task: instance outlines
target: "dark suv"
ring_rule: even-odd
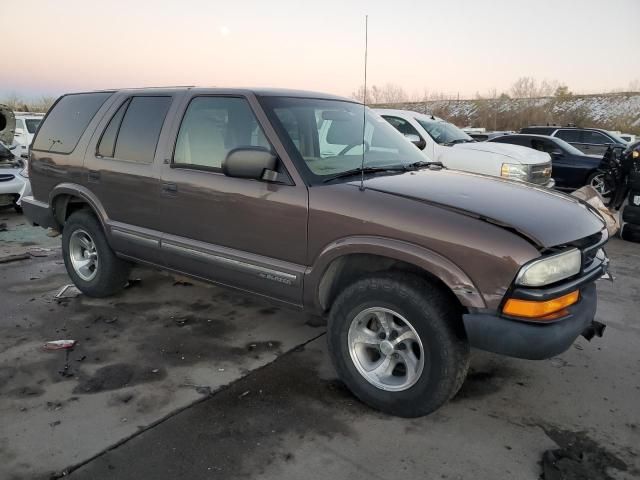
[[[572,145],[585,154],[597,155],[602,157],[610,145],[626,147],[628,143],[616,135],[606,130],[593,128],[564,127],[556,126],[531,126],[519,130],[523,134],[531,134],[546,135],[559,138]]]
[[[581,201],[518,182],[443,169],[435,165],[382,118],[350,100],[321,94],[291,91],[175,88],[110,91],[65,95],[56,102],[41,125],[29,154],[33,195],[24,200],[25,214],[36,224],[61,230],[65,266],[76,286],[88,296],[111,296],[126,284],[131,263],[138,262],[186,274],[272,299],[280,304],[328,316],[328,344],[338,375],[359,398],[378,409],[402,416],[429,414],[453,396],[463,383],[469,363],[469,346],[521,358],[541,359],[562,353],[581,334],[593,336],[596,305],[595,281],[605,272],[607,260],[603,247],[608,237],[601,215]]]

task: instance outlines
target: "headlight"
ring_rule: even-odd
[[[501,169],[501,177],[516,180],[526,181],[530,178],[529,171],[529,166],[527,165],[515,164],[503,163]]]
[[[580,272],[582,259],[581,252],[576,248],[557,254],[548,256],[525,265],[520,271],[516,279],[517,284],[524,286],[536,287],[551,284],[563,279],[573,276]]]

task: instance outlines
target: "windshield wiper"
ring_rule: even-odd
[[[450,146],[461,143],[473,142],[473,140],[466,139],[460,138],[461,139],[456,139],[449,142],[444,143],[444,145],[449,146]]]
[[[430,167],[437,167],[437,169],[447,168],[441,163],[443,162],[435,161],[419,161],[406,165],[405,168],[407,170],[416,170],[421,168]]]
[[[383,172],[403,172],[408,170],[405,166],[399,166],[397,167],[371,167],[357,168],[345,171],[335,175],[323,180],[323,184],[337,179],[352,176],[364,174]]]

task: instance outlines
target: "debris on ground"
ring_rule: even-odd
[[[542,461],[543,473],[541,478],[545,480],[615,480],[610,474],[611,469],[626,471],[628,466],[619,458],[601,446],[593,440],[584,432],[575,432],[553,428],[545,429],[545,433],[561,448],[544,451]]]
[[[31,258],[31,255],[27,253],[23,254],[10,255],[0,258],[0,264],[29,259]]]
[[[142,281],[140,278],[136,278],[134,279],[129,279],[126,285],[125,284],[125,289],[129,289],[135,287],[137,287],[141,285]]]
[[[245,391],[238,396],[238,398],[242,398],[248,395],[249,395],[250,391],[248,390],[246,391]]]
[[[205,395],[211,395],[212,391],[210,387],[205,385],[200,385],[189,383],[183,383],[182,386],[195,388],[195,391],[200,394]]]
[[[69,350],[74,348],[78,341],[75,340],[56,340],[54,341],[49,341],[44,344],[43,348],[46,350]]]
[[[57,372],[64,377],[74,376],[70,371],[70,365],[69,361],[70,353],[74,348],[78,342],[75,340],[64,339],[62,340],[58,340],[46,342],[43,347],[46,350],[50,351],[65,350],[65,363],[63,369]]]
[[[58,303],[65,301],[78,296],[81,292],[72,284],[67,284],[61,288],[59,292],[54,297]]]
[[[46,234],[49,237],[54,238],[61,235],[61,233],[59,230],[52,228],[48,228]]]

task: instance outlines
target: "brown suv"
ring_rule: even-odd
[[[30,169],[33,196],[23,200],[25,214],[36,224],[62,230],[63,254],[68,273],[81,291],[90,296],[110,296],[125,285],[131,262],[144,263],[257,294],[289,306],[328,316],[328,345],[339,376],[359,398],[378,409],[405,417],[430,413],[451,398],[461,386],[467,371],[470,346],[520,358],[542,359],[564,352],[581,333],[592,337],[596,307],[595,281],[606,271],[607,259],[602,248],[608,238],[603,219],[589,205],[560,193],[506,180],[443,169],[431,162],[382,118],[347,99],[299,91],[174,88],[81,93],[62,96],[45,117],[31,148]]]

